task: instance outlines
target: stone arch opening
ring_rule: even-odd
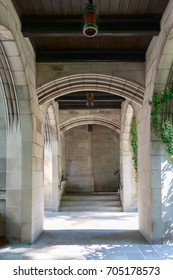
[[[118,189],[118,179],[114,175],[115,170],[119,168],[119,134],[115,131],[106,126],[95,123],[89,124],[85,123],[74,127],[69,127],[69,129],[63,132],[64,152],[65,161],[63,167],[63,173],[66,180],[66,191],[69,192],[91,193],[96,192],[116,192]]]
[[[60,132],[62,133],[67,130],[71,128],[75,127],[79,125],[84,125],[95,124],[105,126],[111,129],[117,131],[115,132],[120,133],[120,123],[117,121],[113,121],[105,117],[101,116],[97,116],[90,114],[91,115],[80,116],[74,117],[60,123]]]

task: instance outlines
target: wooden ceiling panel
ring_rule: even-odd
[[[110,10],[110,14],[111,16],[119,14],[118,13],[117,10],[118,12],[118,6],[119,8],[120,2],[122,0],[113,1],[115,0],[110,0],[110,6],[109,4]]]
[[[121,0],[119,5],[117,14],[120,15],[126,15],[130,14],[129,7],[130,0]]]
[[[72,0],[71,0],[72,2],[72,16],[81,16],[83,11],[83,9],[85,5],[84,3],[85,3],[84,1]]]
[[[28,1],[28,6],[26,10],[26,3],[24,1],[20,0],[12,0],[12,2],[14,6],[15,7],[17,12],[20,18],[23,15],[29,16],[30,15],[34,15],[33,6],[32,1]]]
[[[70,51],[79,51],[80,55],[74,54],[76,61],[84,60],[92,57],[93,61],[97,60],[101,60],[105,61],[105,53],[108,60],[113,59],[120,61],[134,61],[138,60],[141,61],[145,58],[145,53],[153,37],[158,35],[160,30],[160,21],[169,0],[95,0],[94,2],[98,8],[99,12],[98,21],[98,33],[96,37],[92,38],[84,37],[82,30],[83,26],[83,16],[82,12],[87,3],[87,0],[29,0],[12,0],[15,7],[21,20],[22,31],[24,36],[30,38],[32,44],[36,52],[41,57],[41,61],[44,60],[44,54],[48,54],[51,61],[56,57],[55,63],[61,56],[61,51],[63,51],[63,58],[67,59],[71,58]]]
[[[52,1],[42,0],[42,5],[44,10],[44,14],[46,10],[46,15],[51,16],[54,14],[53,6],[53,2]]]
[[[63,12],[62,3],[62,1],[52,0],[53,12],[53,16],[62,16]]]
[[[167,5],[169,1],[165,0],[159,0],[155,1],[157,0],[152,1],[150,0],[147,7],[146,12],[146,13],[150,13],[151,15],[151,13],[156,14],[162,14],[164,10],[165,10]]]
[[[100,1],[99,12],[99,13],[104,15],[105,16],[109,16],[110,14],[110,2],[112,1],[108,1],[102,0]]]
[[[31,0],[33,1],[29,1],[32,2],[32,9],[35,17],[37,14],[38,14],[42,16],[46,15],[45,14],[45,8],[44,8],[42,0],[36,0],[38,1]],[[27,11],[26,7],[25,9],[25,13]]]
[[[88,1],[85,0],[80,1],[76,0],[36,0],[38,1],[33,0],[27,1],[29,0],[12,0],[19,13],[20,16],[24,15],[53,16],[59,16],[63,17],[68,16],[82,16],[82,11]],[[170,0],[116,0],[118,1],[112,0],[94,0],[98,8],[100,16],[108,16],[112,15],[129,16],[140,14],[142,15],[146,14],[162,14],[167,5]]]
[[[128,9],[130,12],[130,13],[134,15],[138,13],[139,9],[139,5],[140,1],[132,0],[130,0],[129,4]]]
[[[140,3],[138,5],[138,9],[137,13],[139,14],[143,14],[146,13],[148,5],[149,5],[149,1],[151,0],[147,0],[145,1],[141,0],[137,3]]]

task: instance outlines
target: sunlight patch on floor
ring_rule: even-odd
[[[46,212],[45,214],[44,229],[47,230],[60,230],[67,229],[65,230],[82,229],[109,229],[114,230],[123,229],[134,230],[138,229],[138,217],[137,213],[110,213],[106,212],[102,213],[98,212],[56,212]]]

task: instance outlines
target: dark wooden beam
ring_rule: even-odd
[[[125,51],[115,50],[116,51],[110,50],[105,51],[99,50],[70,50],[66,51],[44,50],[40,50],[36,49],[36,61],[40,63],[49,62],[49,63],[54,62],[144,62],[145,60],[145,52],[133,51],[128,51],[130,50]]]
[[[21,18],[22,26],[22,32],[25,37],[34,37],[67,36],[84,36],[82,32],[83,21],[82,18],[63,18],[41,17],[36,17],[30,16],[32,17],[25,17]],[[154,36],[159,34],[160,28],[160,16],[151,16],[144,17],[122,18],[112,17],[114,18],[98,18],[98,25],[99,31],[97,36],[132,36]]]
[[[83,91],[81,92],[76,92],[65,95],[55,98],[55,100],[59,105],[59,109],[64,110],[70,110],[77,109],[75,110],[100,109],[120,109],[121,107],[121,103],[125,100],[123,97],[115,95],[102,92],[98,92],[92,91],[93,94],[94,92],[94,106],[92,107],[87,107],[86,102],[86,93],[88,92]]]
[[[70,104],[58,103],[59,105],[59,109],[62,110],[83,110],[100,109],[121,109],[121,103],[111,102],[113,103],[94,103],[94,106],[92,107],[87,107],[86,104]]]
[[[55,101],[64,103],[77,102],[86,102],[86,95],[87,91],[83,91],[81,92],[77,92],[61,96],[56,98]],[[121,102],[125,100],[123,97],[112,94],[110,94],[102,92],[92,91],[92,92],[94,95],[94,102]]]

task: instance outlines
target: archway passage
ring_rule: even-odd
[[[88,193],[97,192],[116,192],[119,188],[117,179],[114,175],[115,170],[119,169],[119,135],[114,131],[106,127],[99,125],[92,124],[90,125],[82,125],[70,129],[64,133],[65,149],[66,174],[65,176],[67,179],[67,185],[66,190],[72,192],[84,192]]]
[[[99,216],[101,212],[109,213],[112,212],[122,212],[122,208],[120,198],[118,191],[119,185],[118,179],[114,175],[115,170],[119,169],[119,135],[115,129],[111,129],[105,125],[92,124],[84,124],[76,126],[62,132],[63,142],[63,156],[64,160],[63,175],[66,178],[65,191],[62,197],[59,210],[62,212],[81,212],[81,215],[85,215],[84,212],[93,212],[93,218],[96,212]]]

